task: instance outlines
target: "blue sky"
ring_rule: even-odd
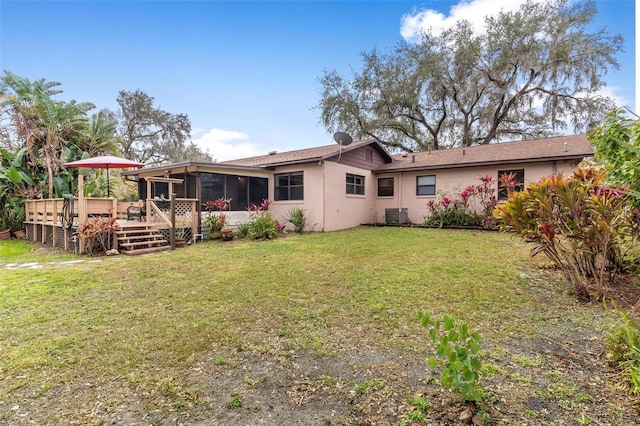
[[[416,1],[26,1],[1,0],[0,5],[0,68],[33,80],[41,78],[62,83],[60,99],[92,102],[99,108],[115,109],[118,91],[142,89],[155,99],[155,105],[173,113],[186,113],[192,122],[193,140],[206,149],[219,161],[262,154],[274,150],[281,151],[331,144],[333,139],[318,122],[319,113],[312,108],[320,101],[318,79],[325,68],[348,76],[351,69],[360,70],[360,52],[393,47],[402,37],[409,38],[421,24],[441,28],[457,17],[479,20],[485,12],[512,5],[520,0]],[[608,93],[633,109],[635,102],[635,0],[597,0],[596,24],[625,37],[625,52],[617,56],[622,69],[610,72]]]

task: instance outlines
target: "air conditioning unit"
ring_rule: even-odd
[[[396,225],[407,224],[409,223],[408,216],[408,208],[386,208],[385,211],[385,223],[388,225]]]

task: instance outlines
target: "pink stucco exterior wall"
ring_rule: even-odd
[[[380,223],[385,223],[385,208],[407,208],[410,222],[416,224],[424,222],[427,211],[426,203],[431,199],[439,199],[441,195],[456,194],[469,185],[480,184],[479,177],[486,174],[497,180],[499,170],[524,169],[525,185],[536,181],[543,177],[562,172],[566,174],[575,170],[577,163],[573,161],[560,161],[554,162],[543,162],[527,164],[506,164],[498,166],[487,166],[412,172],[402,172],[379,174],[375,176],[377,183],[377,178],[394,177],[394,197],[376,197],[375,209],[376,221]],[[416,196],[416,177],[427,175],[436,175],[436,196]]]
[[[305,231],[322,231],[324,201],[323,200],[323,170],[322,166],[315,163],[307,163],[280,167],[269,175],[269,199],[274,200],[270,205],[269,210],[272,216],[281,223],[285,224],[287,230],[292,230],[293,226],[286,221],[287,213],[295,208],[304,208],[307,221]],[[274,174],[293,172],[297,172],[301,170],[304,174],[304,200],[275,201],[274,192]]]
[[[326,161],[324,165],[325,179],[325,232],[354,227],[366,223],[375,223],[375,209],[377,181],[370,171],[354,167]],[[346,174],[365,176],[365,195],[346,194]]]
[[[293,226],[285,220],[290,209],[299,207],[304,209],[307,219],[306,231],[332,231],[354,227],[364,223],[374,223],[376,218],[375,211],[375,198],[377,181],[370,171],[329,161],[320,163],[310,163],[299,165],[280,167],[276,171],[271,173],[269,179],[269,198],[274,200],[274,174],[303,171],[304,175],[304,200],[272,201],[269,210],[273,217],[281,223],[286,223],[286,230],[292,230]],[[365,177],[365,195],[346,195],[346,176],[347,172]]]
[[[289,231],[294,227],[286,221],[287,214],[292,208],[299,207],[304,208],[307,218],[306,231],[323,232],[351,228],[362,224],[386,223],[385,208],[407,208],[410,223],[419,224],[424,222],[427,211],[426,203],[431,199],[437,199],[444,195],[457,193],[468,185],[475,185],[479,183],[478,177],[485,174],[498,178],[498,170],[525,169],[525,184],[534,182],[545,176],[549,176],[560,172],[571,173],[578,164],[574,161],[543,162],[526,164],[506,164],[498,166],[486,166],[426,171],[399,172],[378,174],[356,167],[327,161],[280,167],[269,175],[269,199],[274,200],[274,174],[300,171],[304,171],[304,200],[278,201],[273,201],[269,209],[274,218],[285,225]],[[416,196],[416,177],[427,175],[436,175],[436,196]],[[365,196],[346,194],[346,173],[365,176]],[[377,197],[377,178],[394,177],[394,197]]]

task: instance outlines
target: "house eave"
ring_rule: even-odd
[[[305,164],[322,161],[329,161],[335,158],[339,158],[343,154],[369,146],[374,146],[377,150],[384,158],[387,163],[393,162],[393,158],[377,140],[371,139],[368,140],[341,147],[341,148],[335,145],[322,147],[319,148],[326,148],[331,147],[331,151],[325,154],[314,153],[314,155],[310,157],[302,157],[277,161],[269,161],[268,156],[260,156],[260,166],[272,170],[278,167]],[[231,160],[228,162],[235,164],[239,162],[245,161],[249,159],[242,159],[240,160]],[[275,151],[274,154],[269,155],[276,155]],[[298,150],[302,151],[306,150]]]
[[[592,156],[593,154],[584,153],[584,154],[567,156],[556,156],[532,158],[520,159],[512,159],[488,161],[476,162],[470,162],[450,164],[426,165],[419,165],[408,167],[389,167],[374,169],[372,172],[376,174],[402,172],[410,172],[428,170],[457,169],[461,168],[515,164],[523,164],[538,163],[538,162],[582,160]]]
[[[255,166],[227,165],[218,163],[200,162],[194,162],[188,161],[183,162],[147,167],[122,173],[123,176],[142,177],[142,178],[152,176],[182,174],[180,173],[207,172],[225,172],[229,174],[234,172],[243,173],[249,173],[253,172],[259,174],[263,174],[269,169],[264,166]]]

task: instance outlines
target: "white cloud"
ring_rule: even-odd
[[[191,137],[194,138],[198,137],[207,131],[207,129],[205,128],[192,128],[191,133]]]
[[[616,107],[620,108],[624,106],[631,108],[633,108],[633,101],[619,94],[624,92],[624,89],[614,86],[607,86],[598,91],[599,95],[608,97],[612,99],[616,103]]]
[[[248,134],[241,132],[213,128],[205,132],[203,129],[195,129],[192,133],[192,140],[196,145],[210,153],[215,160],[219,161],[223,161],[260,155],[262,150],[254,143],[250,142]]]
[[[502,10],[506,12],[517,10],[526,0],[474,0],[466,1],[462,0],[457,4],[451,7],[448,16],[434,9],[417,9],[401,18],[401,35],[406,41],[414,42],[419,40],[421,33],[431,30],[434,35],[438,35],[444,30],[449,28],[454,25],[456,21],[464,19],[470,21],[473,25],[476,32],[483,31],[485,16],[494,15]]]

